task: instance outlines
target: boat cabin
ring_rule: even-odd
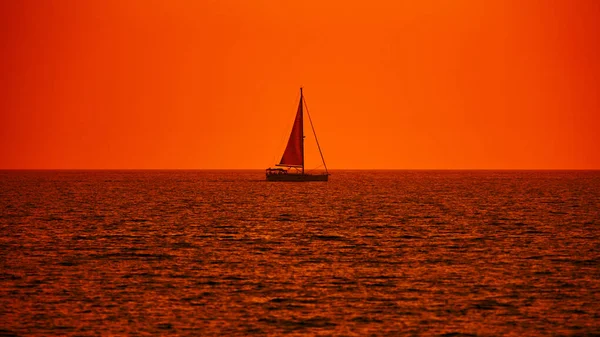
[[[288,174],[287,170],[286,170],[282,168],[269,168],[267,169],[266,170],[266,174],[269,175],[281,175]]]

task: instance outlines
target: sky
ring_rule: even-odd
[[[600,0],[390,0],[386,1],[318,0],[289,1],[255,0],[86,0],[24,0],[0,2],[0,169],[262,169],[276,164],[283,153],[296,111],[301,85],[328,168],[339,169],[600,169]],[[318,158],[307,137],[307,168],[320,167]]]

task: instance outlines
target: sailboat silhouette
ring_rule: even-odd
[[[303,94],[303,89],[300,87],[300,99],[294,123],[287,145],[280,161],[276,168],[270,168],[266,169],[266,177],[267,181],[283,181],[294,182],[317,181],[328,181],[329,174],[324,159],[308,109],[306,109],[310,124],[312,129],[325,171],[324,173],[312,174],[305,172],[304,139],[304,108],[306,105]]]

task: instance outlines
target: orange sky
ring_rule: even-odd
[[[224,1],[25,0],[0,2],[0,168],[182,168],[267,168],[281,157],[296,110],[299,86],[305,87],[305,95],[329,168],[447,169],[600,169],[600,1],[501,0],[275,1],[270,0]]]

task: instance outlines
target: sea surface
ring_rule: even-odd
[[[395,336],[399,335],[486,336],[588,336],[600,334],[600,171],[334,171],[329,182],[289,183],[264,181],[264,171],[0,171],[0,336],[83,336],[128,335],[207,336]]]

